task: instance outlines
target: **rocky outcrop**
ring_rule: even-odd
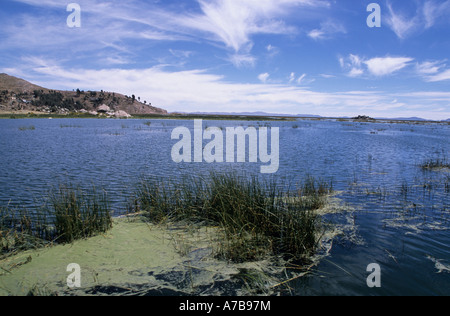
[[[118,111],[114,113],[114,117],[119,118],[129,118],[132,116],[130,115],[124,111],[120,110],[121,111]]]

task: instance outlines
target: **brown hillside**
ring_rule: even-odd
[[[90,112],[95,115],[97,113],[107,115],[112,115],[117,112],[122,111],[131,115],[154,114],[167,114],[167,111],[152,106],[145,101],[143,103],[138,101],[139,97],[127,96],[115,92],[97,91],[66,91],[52,90],[38,86],[22,79],[4,74],[0,74],[0,112],[19,112],[27,111],[32,112],[64,114],[86,112]],[[103,110],[109,108],[109,111]]]
[[[35,90],[41,90],[48,91],[48,89],[46,89],[19,78],[17,78],[3,73],[1,74],[0,75],[0,90],[7,90],[15,92],[15,93],[32,92]]]

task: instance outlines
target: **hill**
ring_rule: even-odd
[[[132,115],[167,114],[167,111],[153,106],[145,101],[143,103],[133,95],[128,96],[113,92],[99,91],[82,91],[78,89],[70,91],[53,90],[36,85],[22,79],[4,74],[0,74],[0,112],[8,112],[12,113],[17,112],[54,113],[58,114],[81,113],[89,113],[93,115],[100,115],[121,117]]]

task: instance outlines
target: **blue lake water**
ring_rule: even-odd
[[[352,225],[350,229],[335,239],[330,253],[310,275],[292,284],[292,295],[450,295],[450,173],[448,169],[425,171],[418,166],[426,160],[434,158],[450,158],[450,124],[379,123],[343,122],[328,120],[301,120],[290,122],[203,121],[204,127],[221,127],[225,134],[226,127],[236,126],[275,127],[280,128],[280,167],[275,175],[260,175],[260,163],[174,163],[171,157],[172,146],[178,141],[170,139],[174,128],[184,126],[193,131],[193,121],[167,120],[29,119],[24,120],[0,120],[0,206],[32,208],[42,202],[52,188],[68,183],[85,188],[96,187],[105,190],[116,215],[124,213],[135,185],[144,176],[155,176],[176,179],[184,175],[196,175],[207,177],[211,170],[227,171],[232,169],[271,178],[294,185],[309,175],[332,182],[340,200],[347,210],[342,214],[330,214],[326,220]],[[372,262],[381,266],[381,288],[369,288],[365,281],[370,274],[366,269]]]

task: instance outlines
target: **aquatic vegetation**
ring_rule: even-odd
[[[73,124],[60,124],[60,128],[82,128],[82,126]]]
[[[208,179],[190,178],[184,179],[179,183],[172,183],[158,179],[145,179],[139,184],[131,211],[141,212],[153,223],[160,223],[170,221],[182,221],[196,224],[220,227],[220,235],[216,249],[216,256],[234,262],[252,261],[268,255],[280,255],[291,259],[300,260],[314,253],[320,238],[320,219],[314,211],[325,204],[325,197],[333,188],[323,183],[317,183],[313,178],[308,178],[300,189],[295,193],[282,192],[274,182],[265,182],[255,177],[251,178],[234,174],[229,175],[212,173]]]
[[[48,243],[42,236],[45,236],[47,229],[45,224],[46,219],[36,213],[33,219],[25,210],[15,210],[8,207],[1,207],[0,212],[0,257],[7,254],[12,254],[18,252],[43,246]]]
[[[34,130],[36,129],[35,126],[31,125],[33,126],[23,126],[19,127],[20,132],[21,131]]]
[[[446,157],[441,158],[429,159],[422,163],[420,166],[423,170],[436,170],[443,169],[445,168],[450,169],[450,163]]]
[[[112,219],[107,200],[106,194],[100,194],[96,192],[95,188],[90,192],[84,192],[79,189],[73,189],[69,187],[61,187],[56,191],[51,193],[47,203],[36,210],[18,210],[7,207],[0,208],[0,254],[4,254],[13,253],[29,249],[40,247],[54,242],[59,243],[69,243],[82,238],[87,238],[108,231],[112,226]]]
[[[55,239],[59,242],[72,242],[75,240],[90,237],[98,233],[105,232],[112,227],[112,220],[105,192],[99,195],[94,187],[91,193],[84,192],[79,189],[73,189],[69,187],[60,187],[58,191],[51,194],[49,205],[44,207],[44,212],[52,216],[55,229]]]

